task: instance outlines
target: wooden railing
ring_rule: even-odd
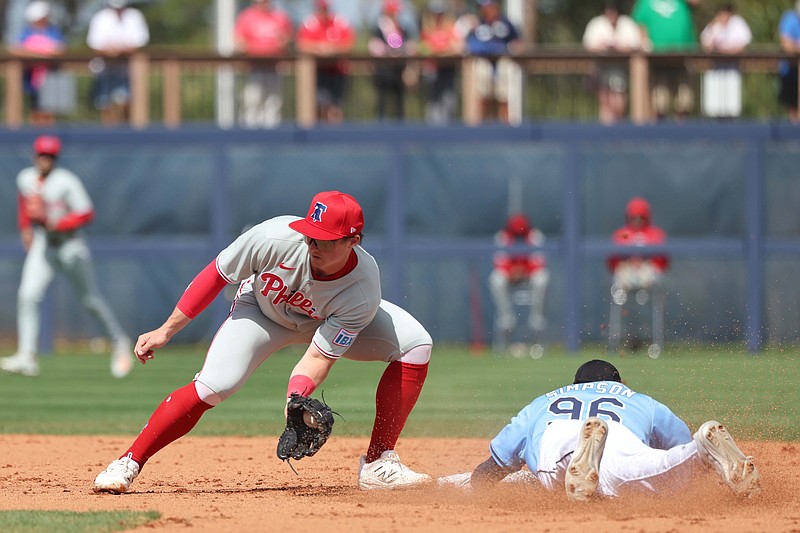
[[[148,127],[153,121],[151,115],[151,85],[155,76],[161,78],[161,120],[167,128],[178,128],[182,123],[182,77],[188,68],[200,67],[211,71],[225,67],[234,72],[244,74],[253,67],[281,65],[282,71],[294,76],[295,121],[302,127],[313,127],[316,123],[315,67],[318,61],[331,61],[336,59],[319,59],[311,56],[297,55],[272,58],[224,57],[217,55],[148,50],[130,57],[131,88],[130,125],[138,129]],[[625,60],[629,63],[630,86],[630,120],[637,125],[653,120],[649,98],[650,72],[653,65],[662,62],[685,62],[694,72],[702,72],[721,59],[738,61],[742,73],[775,74],[780,60],[798,61],[798,57],[776,52],[752,52],[729,56],[699,53],[663,55],[637,53],[630,55],[620,54],[599,56],[576,50],[551,50],[511,56],[521,67],[524,76],[535,76],[543,74],[586,75],[598,61]],[[24,98],[22,89],[23,71],[27,65],[47,63],[89,78],[88,62],[95,56],[85,53],[73,53],[56,59],[26,59],[0,54],[0,74],[4,82],[4,121],[7,128],[20,128],[25,123]],[[481,121],[479,97],[476,90],[473,57],[438,57],[433,59],[441,63],[456,64],[460,73],[461,120],[468,125],[477,125]],[[355,71],[367,74],[376,62],[412,62],[430,58],[413,57],[377,59],[371,56],[355,54],[337,59],[347,59]]]

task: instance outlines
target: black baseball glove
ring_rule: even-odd
[[[334,421],[333,412],[329,406],[322,401],[295,393],[290,396],[287,406],[287,420],[285,429],[278,442],[277,449],[277,456],[280,460],[285,461],[291,458],[297,460],[307,456],[313,456],[326,442],[332,431]]]

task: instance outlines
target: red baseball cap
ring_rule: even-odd
[[[525,236],[531,231],[531,224],[528,218],[523,213],[518,213],[510,216],[507,221],[506,226],[506,231],[511,234],[517,236]]]
[[[42,154],[56,156],[61,152],[61,142],[58,137],[50,135],[43,135],[36,138],[33,144],[33,149],[36,154]]]
[[[641,197],[633,197],[626,206],[626,216],[631,217],[638,216],[647,219],[649,219],[651,215],[651,207],[648,201]]]
[[[313,198],[305,218],[288,224],[292,229],[312,239],[327,240],[335,240],[346,237],[360,234],[364,224],[363,212],[357,201],[350,195],[337,191],[325,191],[317,194]]]

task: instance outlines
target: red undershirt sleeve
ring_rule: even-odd
[[[94,216],[94,210],[81,213],[70,213],[59,220],[54,229],[57,231],[73,231],[87,224],[93,220]]]
[[[228,283],[216,269],[216,258],[197,275],[189,285],[181,297],[177,304],[177,308],[188,317],[193,319],[198,315],[209,305]]]

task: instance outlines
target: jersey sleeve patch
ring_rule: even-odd
[[[335,345],[347,348],[347,347],[351,346],[356,337],[358,333],[356,332],[351,332],[343,328],[338,331],[332,342]]]

